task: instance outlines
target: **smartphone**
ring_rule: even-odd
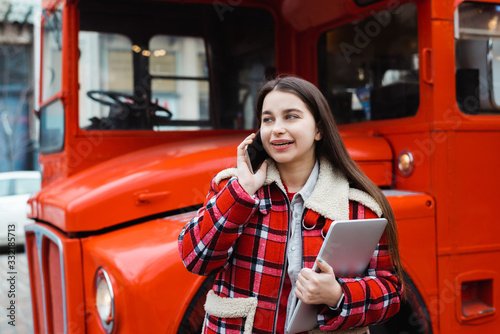
[[[262,164],[269,156],[263,147],[262,140],[260,135],[260,131],[258,131],[251,144],[247,145],[246,150],[247,157],[250,163],[251,169],[253,174],[255,174]]]

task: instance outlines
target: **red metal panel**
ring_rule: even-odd
[[[82,239],[85,289],[87,293],[86,310],[89,332],[99,332],[100,325],[95,307],[95,286],[94,275],[100,266],[106,269],[114,282],[116,305],[116,320],[118,333],[175,333],[189,303],[205,277],[195,275],[188,272],[181,261],[177,246],[177,239],[180,231],[185,224],[195,214],[193,212],[164,219],[155,220],[105,234]]]
[[[436,279],[437,273],[436,246],[436,226],[435,213],[436,207],[435,200],[427,194],[421,193],[413,193],[407,194],[402,192],[399,196],[397,192],[393,195],[388,195],[388,199],[394,212],[398,228],[400,252],[405,270],[409,275],[417,288],[429,310],[434,332],[438,332],[437,328],[439,316],[439,310],[435,310],[431,307],[438,304],[439,300],[439,293]],[[413,318],[409,321],[422,321],[422,319]]]

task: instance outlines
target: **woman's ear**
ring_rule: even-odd
[[[314,138],[317,142],[318,141],[322,139],[322,134],[321,123],[318,123],[316,129],[317,131]]]
[[[316,141],[318,141],[322,139],[322,135],[320,131],[321,130],[317,130],[317,132],[314,138],[315,138]]]

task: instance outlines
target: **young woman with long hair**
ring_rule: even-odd
[[[355,333],[368,333],[368,325],[384,321],[398,312],[404,288],[394,215],[387,200],[380,190],[359,168],[348,154],[326,100],[314,85],[300,78],[288,76],[269,81],[261,88],[257,101],[257,114],[263,146],[270,157],[255,173],[251,171],[244,148],[254,140],[255,134],[249,136],[237,147],[237,167],[222,171],[214,177],[206,202],[195,217],[185,226],[179,237],[179,249],[186,268],[194,273],[202,275],[217,275],[212,289],[207,296],[204,333],[284,333],[291,314],[290,310],[298,298],[305,303],[319,305],[317,314],[318,330],[325,332],[349,331]],[[324,236],[333,220],[385,217],[389,223],[363,277],[336,277],[330,265],[317,257]],[[320,269],[320,274],[311,270],[315,261]]]

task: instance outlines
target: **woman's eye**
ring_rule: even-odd
[[[266,117],[262,119],[262,122],[266,123],[272,121],[272,118],[268,117]]]
[[[285,118],[286,119],[292,119],[297,118],[297,115],[292,114],[288,114]]]

